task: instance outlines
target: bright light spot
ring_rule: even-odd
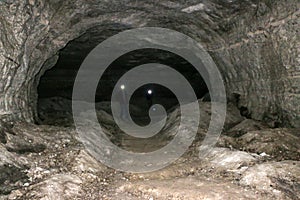
[[[121,85],[120,87],[123,91],[125,89],[125,85]]]
[[[148,90],[148,94],[151,95],[152,94],[152,90]]]

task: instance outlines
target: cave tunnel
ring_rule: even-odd
[[[300,195],[300,138],[300,71],[299,48],[300,6],[298,0],[275,1],[265,0],[215,0],[169,1],[165,0],[149,1],[99,1],[67,0],[48,1],[38,0],[20,1],[2,0],[0,7],[0,199],[197,199],[297,199]],[[210,94],[211,89],[218,90],[214,83],[209,83],[205,80],[216,80],[217,74],[202,75],[186,57],[164,49],[143,47],[121,55],[111,63],[97,82],[96,91],[91,101],[81,101],[86,98],[74,99],[73,93],[76,78],[86,59],[98,45],[115,36],[127,31],[147,27],[169,29],[185,35],[203,48],[206,56],[202,64],[212,62],[220,74],[226,94],[226,105],[214,101],[216,94]],[[139,86],[129,99],[125,94],[129,85],[124,84],[117,88],[118,81],[132,69],[150,63],[158,63],[172,68],[188,81],[195,95],[195,101],[181,104],[174,91],[167,87],[153,82]],[[112,99],[115,88],[121,91],[119,98],[128,99],[128,105],[118,101],[120,120],[115,119]],[[151,45],[156,43],[144,33],[141,37]],[[155,120],[155,112],[161,111],[157,103],[165,109]],[[154,37],[168,41],[167,35],[159,34]],[[176,49],[184,48],[186,43],[177,42]],[[142,131],[147,137],[136,137],[135,132]],[[88,109],[77,110],[76,104]],[[129,122],[127,110],[134,123]],[[225,109],[224,124],[221,116]],[[191,54],[199,55],[191,48]],[[163,74],[159,69],[153,73]]]
[[[49,105],[56,104],[61,106],[61,111],[66,113],[71,114],[71,102],[74,82],[78,71],[82,63],[89,53],[105,38],[112,34],[117,33],[121,30],[119,25],[112,25],[111,30],[102,30],[103,26],[97,27],[87,30],[85,34],[68,43],[66,47],[59,52],[59,58],[56,64],[43,75],[38,86],[38,110],[41,114],[38,119],[39,122],[45,113],[50,114]],[[149,63],[160,63],[172,67],[185,77],[189,81],[195,92],[198,100],[207,95],[209,100],[209,92],[204,80],[196,69],[185,59],[171,52],[154,49],[142,49],[127,53],[111,63],[109,67],[99,80],[98,87],[94,100],[98,103],[102,102],[108,104],[111,99],[112,92],[118,80],[128,71],[137,66]],[[140,87],[133,95],[130,100],[130,104],[140,108],[141,112],[139,117],[148,115],[147,91],[151,90],[153,93],[151,98],[152,104],[158,103],[163,105],[167,112],[178,105],[178,101],[173,93],[167,88],[158,84],[148,84]],[[106,110],[111,114],[111,109]],[[55,108],[51,113],[56,112]]]

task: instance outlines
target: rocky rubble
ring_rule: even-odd
[[[298,143],[300,139],[297,129],[270,129],[265,125],[245,119],[224,132],[219,140],[218,147],[213,148],[206,157],[198,157],[197,149],[201,143],[201,137],[197,138],[187,152],[174,163],[167,167],[155,172],[135,174],[116,171],[105,166],[89,155],[79,140],[74,127],[63,127],[44,125],[37,125],[21,122],[17,122],[9,124],[1,122],[1,131],[5,136],[6,140],[1,142],[0,149],[0,199],[44,199],[134,199],[250,199],[298,199],[299,193],[300,164]],[[110,115],[104,111],[99,111],[106,126],[113,126]],[[179,117],[174,113],[168,123],[175,124],[173,120]],[[279,155],[278,151],[279,144],[285,148]],[[199,131],[205,136],[204,130],[200,127]],[[131,145],[135,146],[135,141],[131,141]],[[155,142],[166,142],[162,139]],[[251,127],[249,124],[256,124]],[[248,125],[243,129],[244,124]]]
[[[241,185],[250,186],[255,188],[260,191],[268,192],[272,192],[277,198],[282,199],[297,199],[300,195],[299,191],[300,187],[300,165],[299,161],[293,161],[289,160],[287,161],[275,162],[271,162],[259,164],[252,167],[245,172],[242,176],[240,183]]]
[[[243,135],[239,137],[235,137],[234,141],[231,137],[224,138],[226,145],[241,150],[258,154],[264,154],[271,157],[273,159],[278,161],[285,160],[300,160],[300,153],[299,149],[300,147],[300,143],[294,141],[298,141],[299,137],[299,129],[288,129],[284,128],[272,129],[267,128],[269,129],[265,129],[258,131],[250,131]]]

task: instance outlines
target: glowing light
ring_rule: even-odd
[[[151,95],[152,94],[152,90],[148,90],[148,94]]]
[[[123,91],[125,89],[125,85],[121,85],[120,87]]]

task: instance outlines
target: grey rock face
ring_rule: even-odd
[[[32,122],[37,113],[37,88],[40,78],[46,70],[54,66],[58,58],[58,52],[74,39],[82,35],[91,28],[99,30],[91,34],[101,35],[97,38],[103,39],[123,29],[151,26],[164,27],[177,30],[190,36],[201,43],[210,53],[223,75],[227,89],[228,95],[237,94],[239,107],[247,108],[250,117],[257,120],[263,120],[284,125],[299,127],[300,100],[299,73],[300,52],[299,25],[299,1],[295,0],[281,1],[262,1],[258,4],[253,1],[219,1],[215,0],[186,2],[181,0],[176,2],[164,1],[154,1],[148,2],[131,0],[127,1],[86,1],[82,0],[48,1],[37,0],[23,1],[19,0],[13,1],[0,1],[0,116],[4,119],[24,119]]]
[[[293,199],[297,199],[299,195],[299,161],[282,161],[280,162],[272,162],[265,164],[260,164],[253,167],[246,171],[242,177],[240,183],[243,185],[251,186],[256,188],[259,190],[269,192],[271,191],[278,199],[283,199],[288,198]],[[283,191],[286,191],[287,196],[285,197],[282,195]]]

